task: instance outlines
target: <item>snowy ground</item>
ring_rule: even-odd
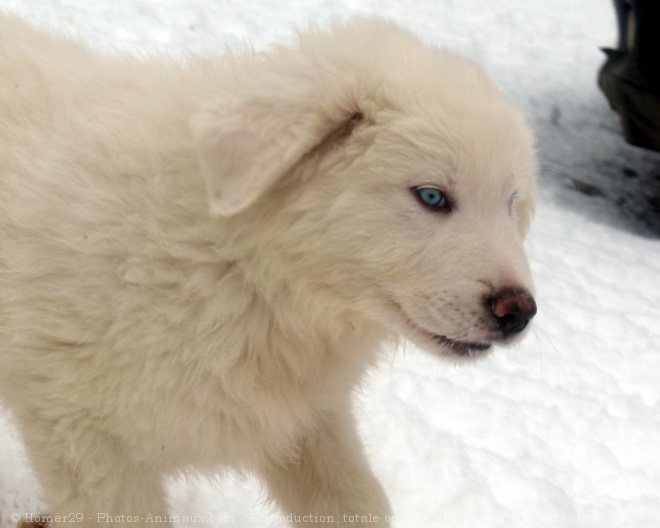
[[[77,31],[96,46],[142,51],[154,46],[175,53],[185,47],[201,50],[240,44],[246,36],[257,46],[289,38],[292,27],[358,13],[374,13],[394,19],[434,43],[456,49],[478,60],[508,95],[525,110],[539,137],[542,200],[527,247],[537,283],[540,309],[532,335],[518,349],[498,353],[477,366],[457,370],[408,347],[374,372],[357,401],[363,437],[374,467],[389,494],[396,516],[394,528],[458,527],[501,528],[584,526],[603,528],[660,527],[660,221],[660,155],[625,145],[619,133],[618,121],[595,86],[596,72],[603,58],[597,47],[615,43],[614,14],[609,0],[498,1],[486,0],[337,0],[150,0],[0,0],[0,9],[20,13],[40,23],[61,25]],[[278,513],[265,503],[256,482],[229,476],[212,481],[196,478],[171,483],[172,514],[206,516],[197,526],[271,527],[283,525],[266,516]],[[11,515],[40,509],[37,487],[8,418],[0,424],[0,528],[12,526]]]

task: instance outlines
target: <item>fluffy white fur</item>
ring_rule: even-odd
[[[360,20],[300,35],[296,45],[244,56],[190,57],[183,65],[167,59],[100,55],[70,40],[38,32],[17,20],[0,16],[0,396],[14,414],[53,515],[85,514],[81,526],[95,525],[98,513],[144,517],[166,513],[162,479],[168,473],[231,467],[258,473],[281,508],[297,515],[334,515],[341,527],[388,527],[389,503],[365,461],[351,416],[351,391],[378,357],[382,342],[402,335],[441,356],[463,361],[476,354],[457,354],[436,338],[441,335],[458,341],[509,342],[494,331],[483,299],[499,289],[533,287],[521,243],[532,216],[534,193],[532,137],[522,118],[475,65],[451,53],[428,46],[383,20]],[[411,189],[431,184],[451,196],[452,211],[434,212],[422,206]],[[343,514],[379,516],[379,523],[343,523]],[[297,526],[316,526],[314,518],[301,517]],[[103,526],[142,526],[120,520]]]

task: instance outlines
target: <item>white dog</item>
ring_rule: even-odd
[[[100,55],[69,40],[43,34],[12,18],[0,18],[0,396],[14,415],[53,514],[52,525],[150,526],[149,520],[167,518],[162,476],[187,469],[204,470],[225,466],[253,471],[263,478],[271,495],[298,526],[388,527],[389,502],[366,464],[351,416],[351,391],[377,359],[382,342],[401,335],[437,355],[464,362],[484,355],[492,344],[506,344],[520,337],[536,310],[522,241],[533,213],[535,161],[532,136],[520,115],[475,65],[451,53],[422,44],[405,31],[379,20],[359,20],[300,35],[297,44],[243,57],[191,57],[184,66],[166,59]]]

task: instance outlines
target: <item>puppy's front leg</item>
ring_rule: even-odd
[[[49,422],[40,422],[36,412],[19,418],[25,443],[32,460],[37,476],[43,485],[50,511],[38,517],[54,522],[32,522],[29,518],[27,523],[19,524],[21,528],[64,528],[68,526],[79,528],[132,528],[157,526],[161,528],[172,527],[167,514],[165,494],[160,472],[127,457],[125,447],[111,436],[92,429],[87,429],[77,421],[66,426],[66,417]]]
[[[264,472],[271,496],[288,512],[292,514],[294,526],[304,528],[327,526],[346,528],[389,528],[390,507],[381,486],[368,467],[350,411],[347,407],[345,410],[326,414],[319,421],[316,426],[301,442],[297,456],[284,463],[276,464],[268,468]]]

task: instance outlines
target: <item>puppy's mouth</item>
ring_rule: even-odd
[[[455,339],[442,335],[432,333],[414,324],[408,318],[408,323],[414,330],[412,335],[420,334],[424,335],[427,339],[436,343],[442,347],[442,349],[456,356],[464,358],[475,358],[484,355],[490,350],[492,343],[481,341],[466,341]]]
[[[492,345],[491,343],[472,341],[460,341],[449,338],[445,336],[431,334],[434,340],[450,351],[457,355],[467,357],[475,357],[485,353],[490,349]]]
[[[443,350],[451,353],[452,355],[467,359],[474,358],[485,355],[489,351],[492,346],[492,342],[453,339],[444,335],[435,334],[427,330],[412,322],[411,318],[405,315],[405,311],[400,308],[400,313],[404,315],[408,327],[412,329],[411,335],[418,335],[421,333],[428,340],[436,343],[441,346]]]

